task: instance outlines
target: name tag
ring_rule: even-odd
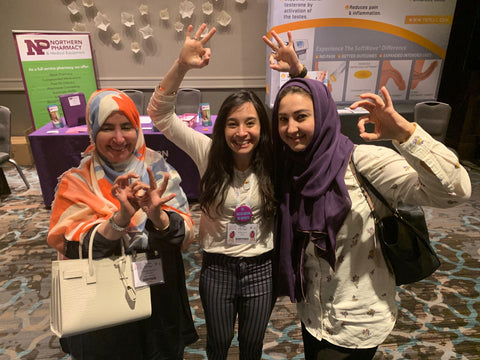
[[[132,263],[132,267],[134,279],[134,284],[136,288],[157,284],[165,283],[162,262],[161,258],[154,258],[156,259],[143,260],[139,260]]]
[[[245,225],[229,223],[227,226],[227,238],[226,240],[228,245],[245,244],[256,243],[258,227],[258,224],[245,224]]]

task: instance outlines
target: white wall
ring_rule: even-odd
[[[71,31],[75,22],[84,23],[91,34],[96,63],[101,87],[117,87],[152,88],[168,69],[175,58],[184,40],[184,32],[178,33],[174,30],[174,23],[180,21],[186,25],[192,24],[197,28],[203,21],[219,30],[209,44],[213,53],[212,59],[209,67],[200,71],[191,72],[184,85],[208,88],[265,87],[265,47],[261,37],[266,32],[267,0],[248,0],[243,4],[239,4],[232,0],[210,0],[214,7],[214,12],[208,16],[201,11],[201,4],[208,0],[191,0],[195,7],[192,18],[181,19],[178,9],[180,1],[128,0],[95,0],[95,7],[85,8],[82,4],[82,0],[74,0],[80,9],[78,15],[72,15],[66,6],[73,0],[2,0],[0,4],[0,48],[2,52],[0,59],[0,90],[19,90],[23,89],[19,67],[11,30],[48,30]],[[98,11],[107,15],[112,22],[107,31],[98,30],[94,23],[94,18]],[[135,27],[128,28],[121,24],[120,18],[123,11],[131,13],[135,16]],[[221,10],[227,11],[232,17],[231,23],[226,27],[219,25],[215,20]],[[149,23],[154,31],[153,37],[144,41],[138,30]],[[143,50],[136,55],[129,49],[132,41],[139,41]],[[170,21],[160,21],[159,11],[166,8],[170,11]],[[122,41],[119,47],[111,41],[111,35],[117,32],[121,34]],[[148,5],[149,12],[148,16],[141,16],[138,9],[140,4]]]
[[[0,48],[2,53],[0,57],[0,103],[11,108],[13,118],[12,133],[19,136],[31,123],[13,37],[12,30],[42,30],[71,31],[75,22],[84,23],[91,34],[97,72],[100,87],[133,88],[152,90],[171,65],[183,44],[185,32],[177,33],[174,29],[174,23],[180,21],[186,25],[191,24],[196,28],[204,21],[209,27],[216,26],[217,32],[208,45],[212,50],[212,58],[207,68],[190,71],[182,86],[213,90],[216,95],[216,99],[206,99],[207,101],[218,102],[234,89],[241,88],[257,89],[260,93],[264,92],[266,67],[265,56],[266,48],[261,38],[266,32],[266,24],[268,0],[248,0],[242,5],[233,0],[209,0],[214,5],[214,12],[208,16],[203,14],[201,7],[206,0],[189,0],[196,6],[192,17],[181,19],[178,8],[181,1],[171,0],[94,0],[94,8],[85,8],[82,4],[82,0],[0,0]],[[111,22],[108,31],[101,31],[94,25],[94,17],[98,11],[107,15]],[[121,14],[125,11],[135,15],[135,26],[129,29],[120,23]],[[221,10],[227,11],[233,18],[227,27],[223,27],[215,21]],[[148,23],[154,29],[153,38],[144,41],[138,30]],[[132,41],[139,41],[143,50],[136,55],[129,49]],[[66,6],[75,1],[80,9],[79,15],[72,15]],[[160,21],[159,11],[166,8],[170,11],[170,21]],[[121,34],[122,40],[120,46],[115,46],[111,40],[111,35],[117,32]],[[141,4],[149,5],[149,16],[141,16],[138,9]]]

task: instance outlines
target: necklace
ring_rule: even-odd
[[[242,188],[247,191],[250,189],[250,181],[248,176],[244,181],[243,184]]]
[[[237,170],[235,171],[235,175],[237,179],[237,184],[239,184],[238,189],[242,189],[243,191],[247,191],[250,189],[251,185],[251,177],[252,173],[248,171],[248,169],[244,171]]]
[[[245,172],[236,171],[235,176],[236,174],[238,187],[234,186],[235,192],[237,199],[237,207],[234,212],[235,218],[238,223],[242,223],[249,222],[251,219],[253,214],[251,209],[248,205],[250,201],[250,190],[254,180],[254,178],[251,178],[252,174],[251,172],[243,171]],[[248,193],[246,201],[240,202],[240,190]]]

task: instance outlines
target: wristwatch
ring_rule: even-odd
[[[121,232],[125,231],[128,227],[128,225],[124,227],[117,225],[113,219],[116,213],[114,213],[109,219],[109,223],[113,230],[118,231],[116,232]]]
[[[289,74],[289,77],[292,78],[305,78],[306,74],[307,76],[308,70],[304,64],[302,69],[299,74],[293,75]]]

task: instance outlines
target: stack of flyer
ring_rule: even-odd
[[[188,113],[184,114],[179,116],[179,117],[187,126],[192,127],[192,128],[196,126],[198,119],[198,114],[194,113]]]

